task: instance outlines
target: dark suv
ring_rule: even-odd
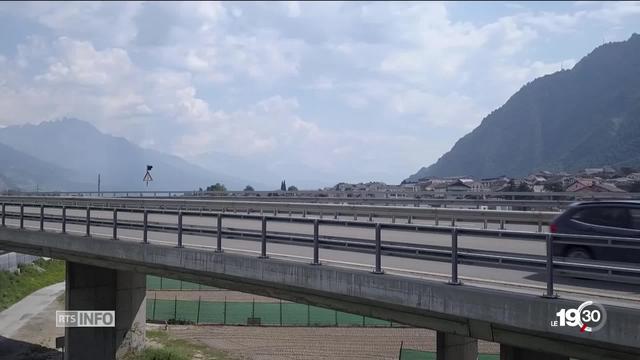
[[[599,201],[595,202],[583,202],[572,204],[563,213],[553,220],[550,226],[550,232],[561,234],[573,234],[612,237],[640,238],[640,201]],[[612,246],[595,246],[572,244],[553,243],[553,256],[612,261],[640,263],[640,249],[617,248]]]

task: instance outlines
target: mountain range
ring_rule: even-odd
[[[72,171],[58,167],[0,143],[0,191],[19,189],[32,191],[41,190],[47,190],[71,188],[87,189],[87,184],[73,181],[74,175]]]
[[[478,178],[498,176],[522,176],[538,170],[559,171],[574,171],[588,167],[611,166],[640,166],[640,35],[634,33],[627,41],[608,43],[598,47],[582,59],[570,70],[564,70],[537,79],[525,85],[502,106],[485,117],[479,126],[456,142],[452,149],[430,166],[422,168],[404,181],[414,181],[425,177],[468,176]]]
[[[101,132],[89,123],[81,120],[65,118],[59,120],[43,122],[37,125],[10,126],[0,129],[0,183],[6,188],[32,191],[36,190],[97,190],[97,176],[101,173],[101,190],[151,190],[156,189],[193,190],[219,182],[224,184],[230,189],[243,189],[248,181],[224,174],[210,171],[186,161],[179,157],[136,146],[124,138],[112,136]],[[142,180],[146,170],[146,165],[153,165],[151,173],[154,179],[147,188]]]

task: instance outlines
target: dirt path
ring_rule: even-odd
[[[300,360],[325,359],[397,359],[401,342],[404,342],[405,348],[427,351],[435,351],[436,345],[435,331],[426,329],[406,328],[321,328],[218,326],[171,326],[168,330],[173,337],[202,343],[215,349],[222,350],[244,359],[259,360],[293,359]],[[497,344],[480,341],[478,350],[482,353],[498,353],[499,349]]]
[[[55,327],[55,311],[64,309],[64,303],[56,300],[64,293],[64,283],[59,283],[36,291],[4,311],[0,315],[0,359],[11,359],[19,360],[23,359],[46,360],[61,359],[61,354],[53,349],[55,345],[55,337],[64,335],[64,329]]]

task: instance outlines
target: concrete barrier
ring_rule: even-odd
[[[0,271],[14,271],[18,269],[18,265],[23,264],[29,264],[33,262],[39,258],[38,256],[29,255],[12,252],[0,254]]]

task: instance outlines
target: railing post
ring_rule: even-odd
[[[546,253],[547,257],[546,261],[547,283],[547,289],[545,294],[543,294],[543,297],[548,298],[557,298],[558,296],[554,291],[554,273],[552,245],[553,239],[553,235],[550,233],[546,235]]]
[[[312,265],[322,265],[319,261],[319,223],[318,219],[314,219],[313,228],[314,226],[313,243],[313,260]]]
[[[540,220],[538,220],[538,230],[536,231],[541,232],[542,232],[542,221]]]
[[[375,267],[373,273],[376,274],[382,274],[385,272],[382,270],[381,263],[381,225],[380,223],[376,223],[375,232]]]
[[[145,208],[143,211],[143,243],[147,244],[148,242],[148,210]]]
[[[2,209],[1,224],[3,227],[6,226],[6,204],[4,203],[2,203]]]
[[[334,218],[335,219],[337,220],[338,218],[338,211],[335,211]]]
[[[24,229],[24,205],[25,204],[21,203],[20,208],[20,222],[19,220],[20,225],[20,229]]]
[[[117,234],[117,213],[117,209],[114,208],[113,211],[113,232],[112,236],[113,240],[117,240],[118,239]]]
[[[267,259],[268,257],[266,252],[267,238],[267,221],[266,217],[262,216],[262,223],[261,244],[261,253],[259,257],[261,259]]]
[[[44,231],[44,204],[41,204],[40,209],[40,225],[39,229],[40,231]]]
[[[178,215],[178,235],[177,233],[178,240],[177,238],[178,242],[177,247],[183,247],[182,242],[182,238],[183,228],[182,230],[183,224],[183,217],[182,210],[179,210]]]
[[[500,230],[505,230],[505,221],[506,220],[502,219],[500,221]]]
[[[222,213],[217,214],[217,241],[216,252],[223,252],[222,245]]]
[[[62,208],[62,232],[63,234],[66,233],[66,206],[63,205]]]
[[[412,219],[414,218],[410,215],[409,217],[408,215],[408,223],[407,221],[408,224],[412,224]]]
[[[451,262],[452,266],[451,279],[448,284],[455,285],[459,285],[461,284],[458,278],[458,229],[454,227],[452,228],[451,245]]]
[[[86,210],[86,236],[90,236],[90,226],[91,214],[91,210],[89,206],[88,206]]]

